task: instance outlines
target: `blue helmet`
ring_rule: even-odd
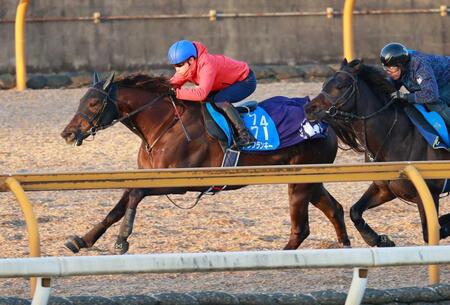
[[[197,58],[197,50],[195,46],[191,41],[185,40],[175,42],[169,49],[168,54],[168,60],[171,65],[182,63],[191,57]]]

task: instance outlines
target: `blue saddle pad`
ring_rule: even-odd
[[[443,119],[438,113],[434,112],[428,112],[424,106],[419,104],[415,104],[414,107],[418,112],[414,112],[406,111],[407,115],[422,135],[427,142],[435,149],[444,149],[449,150],[449,137],[448,133],[447,128]],[[446,179],[441,193],[445,193],[450,192],[450,183],[449,179]]]
[[[256,141],[253,145],[241,148],[241,150],[256,151],[266,151],[275,150],[279,147],[280,143],[279,135],[275,125],[272,119],[263,108],[257,106],[255,110],[245,113],[241,113],[241,116],[246,126],[256,139]],[[231,145],[232,141],[232,128],[230,127],[228,122],[223,115],[219,112],[209,103],[206,104],[207,108],[211,116],[226,135],[228,140],[228,145]]]
[[[444,121],[439,114],[433,111],[432,112],[428,112],[423,105],[415,104],[414,106],[420,114],[422,119],[426,121],[432,128],[430,128],[422,123],[421,125],[420,119],[409,114],[408,115],[410,119],[419,131],[423,136],[426,141],[435,149],[450,149],[450,144],[448,132],[447,128]]]
[[[254,135],[257,140],[253,145],[241,148],[244,151],[270,151],[291,146],[308,139],[318,138],[322,138],[326,136],[327,125],[323,122],[315,123],[311,123],[306,120],[303,106],[310,101],[308,97],[298,98],[290,98],[282,96],[275,96],[259,103],[255,111],[240,114],[241,115],[249,131]],[[211,116],[228,138],[228,145],[232,144],[232,129],[223,115],[215,109],[211,104],[207,103],[206,107]]]

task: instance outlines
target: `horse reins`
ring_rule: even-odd
[[[80,135],[88,137],[89,135],[95,136],[96,132],[110,127],[120,122],[121,122],[126,126],[134,133],[138,135],[144,143],[147,153],[150,155],[153,148],[156,144],[170,128],[172,128],[179,119],[184,133],[188,142],[190,142],[191,138],[181,118],[182,114],[179,111],[172,96],[167,93],[159,95],[152,100],[120,118],[114,120],[108,124],[99,126],[95,126],[105,110],[109,100],[115,105],[117,113],[119,113],[118,106],[118,101],[114,98],[110,96],[109,92],[93,87],[91,87],[87,90],[93,90],[98,92],[105,96],[102,102],[102,108],[96,113],[94,115],[92,119],[87,115],[79,111],[76,113],[79,115],[89,123],[89,131]],[[130,118],[166,96],[169,96],[174,109],[175,115],[172,121],[151,144],[149,144],[142,132],[134,123]],[[181,209],[192,209],[197,205],[201,197],[197,197],[196,201],[190,207],[183,207],[174,202],[167,194],[166,197],[175,206]]]
[[[357,78],[351,73],[347,71],[343,70],[339,70],[335,73],[343,73],[349,76],[352,80],[352,85],[341,95],[337,97],[333,97],[327,92],[322,89],[319,94],[321,94],[330,101],[332,101],[332,105],[324,112],[331,117],[341,116],[345,120],[366,120],[375,116],[387,109],[394,102],[393,98],[380,109],[366,116],[360,116],[353,113],[342,111],[338,109],[345,105],[350,99],[352,97],[356,98],[355,93],[359,95],[359,91],[357,85]],[[323,85],[323,89],[330,80],[330,79]],[[343,100],[342,104],[338,104],[338,101]]]
[[[168,93],[161,94],[149,102],[141,106],[129,113],[115,120],[108,124],[99,126],[95,126],[101,116],[106,108],[108,101],[111,101],[115,106],[118,113],[118,101],[112,97],[111,97],[109,93],[103,90],[93,87],[92,87],[87,90],[93,90],[99,92],[105,96],[101,110],[95,114],[92,119],[87,115],[78,111],[77,114],[83,117],[89,124],[90,130],[83,135],[90,135],[94,136],[100,130],[106,129],[120,122],[124,123],[129,128],[136,134],[138,135],[145,144],[146,150],[149,154],[155,145],[169,129],[173,127],[179,119],[188,142],[192,140],[191,139],[182,121],[180,112],[179,112],[173,99]],[[166,129],[150,144],[148,142],[140,129],[129,119],[146,108],[165,97],[165,96],[169,96],[175,112],[175,116],[171,123],[167,125]],[[126,119],[131,124],[127,124]]]
[[[351,86],[341,95],[337,97],[333,97],[327,92],[322,89],[320,93],[327,99],[331,101],[331,106],[324,112],[329,116],[336,119],[342,118],[343,120],[348,122],[357,120],[363,121],[363,125],[364,147],[370,161],[372,162],[376,161],[378,155],[385,144],[398,120],[398,116],[397,109],[395,109],[395,118],[387,134],[375,155],[368,149],[366,130],[366,121],[387,109],[394,103],[395,99],[391,98],[385,105],[376,111],[368,115],[362,116],[349,112],[338,110],[343,106],[353,97],[355,101],[359,92],[357,85],[358,79],[351,73],[344,70],[339,70],[335,73],[343,73],[349,76],[352,80]],[[323,89],[326,85],[332,79],[330,79],[324,84]],[[357,135],[357,133],[352,125],[353,132]],[[343,99],[343,103],[337,103]]]
[[[129,113],[128,113],[120,118],[114,120],[110,123],[105,125],[99,126],[93,126],[94,124],[89,123],[92,128],[88,132],[89,135],[94,134],[99,130],[102,130],[111,127],[116,124],[130,118],[131,117],[140,112],[149,106],[158,101],[169,94],[165,93],[158,96],[149,102],[141,106]],[[114,103],[118,112],[118,101],[110,96],[109,94],[103,90],[93,87],[92,87],[87,90],[93,90],[98,92],[102,94],[107,97],[103,101],[103,105],[101,111],[95,114],[94,120],[102,115],[107,105],[108,100]],[[88,116],[80,112],[76,113],[86,117]]]

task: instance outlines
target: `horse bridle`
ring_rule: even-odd
[[[111,126],[115,124],[112,123],[108,125],[99,126],[97,125],[105,110],[108,104],[108,102],[112,102],[114,105],[117,113],[119,113],[117,104],[117,100],[111,97],[109,93],[103,90],[99,89],[95,87],[90,87],[87,91],[95,91],[103,95],[104,97],[102,101],[102,105],[99,111],[93,114],[92,118],[88,115],[78,110],[75,114],[81,116],[84,120],[88,122],[89,128],[87,132],[81,133],[82,135],[87,137],[91,135],[94,136],[98,130],[104,129]]]
[[[327,99],[331,102],[331,106],[324,112],[329,116],[338,119],[341,117],[346,121],[355,120],[366,120],[375,116],[387,109],[393,104],[394,100],[393,98],[381,108],[374,112],[368,115],[364,116],[360,116],[356,114],[339,110],[342,107],[353,97],[355,101],[359,92],[357,85],[358,79],[351,73],[347,71],[343,70],[339,70],[334,73],[343,73],[349,76],[352,80],[352,84],[348,87],[344,93],[337,97],[331,96],[328,92],[324,91],[325,86],[333,79],[333,77],[327,80],[324,84],[320,93]],[[342,100],[344,101],[339,104],[337,103]]]
[[[179,120],[180,120],[185,134],[188,141],[191,141],[190,137],[181,119],[181,115],[176,107],[174,99],[170,96],[168,92],[160,95],[129,113],[117,119],[112,120],[111,123],[104,125],[97,125],[101,118],[107,107],[108,103],[113,103],[117,114],[119,114],[118,101],[110,95],[111,90],[108,92],[95,87],[89,87],[88,92],[93,90],[100,93],[104,96],[100,110],[94,114],[92,118],[84,113],[77,111],[76,115],[78,115],[88,122],[89,126],[89,130],[86,132],[80,132],[77,138],[77,142],[92,135],[93,137],[99,131],[110,127],[120,122],[122,122],[141,138],[145,144],[145,146],[147,151],[149,154],[153,147],[165,133],[169,129]],[[141,131],[130,120],[131,127],[124,122],[143,110],[166,96],[169,96],[175,111],[175,115],[171,124],[168,124],[168,128],[160,135],[156,139],[152,144],[149,144]]]
[[[325,86],[334,78],[332,77],[323,84],[321,92],[318,94],[322,94],[327,100],[331,102],[331,106],[324,112],[331,117],[335,117],[340,115],[346,118],[352,118],[354,114],[338,110],[347,103],[352,96],[356,99],[355,93],[359,94],[357,86],[357,80],[355,76],[351,73],[343,70],[339,70],[335,73],[343,73],[347,75],[352,79],[352,83],[340,96],[334,97],[324,90]]]
[[[326,115],[336,119],[342,118],[343,120],[348,122],[350,121],[359,120],[363,121],[364,135],[364,147],[371,162],[376,161],[379,153],[385,144],[394,127],[396,124],[398,117],[397,108],[395,108],[395,118],[387,134],[375,155],[368,149],[366,133],[366,121],[387,109],[392,105],[395,99],[391,98],[385,105],[376,111],[365,116],[360,116],[354,113],[338,110],[342,107],[352,98],[356,101],[359,91],[357,85],[358,79],[350,72],[343,70],[339,70],[335,73],[343,73],[349,76],[352,80],[352,84],[348,87],[344,93],[336,97],[331,96],[328,92],[324,91],[324,89],[328,83],[334,78],[332,77],[325,82],[320,93],[331,102],[331,106],[325,111]],[[356,133],[352,126],[353,131]]]

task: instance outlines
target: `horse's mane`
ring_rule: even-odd
[[[387,74],[380,66],[363,64],[361,60],[356,59],[348,63],[348,67],[356,73],[354,74],[364,81],[376,96],[379,99],[386,103],[389,99],[389,95],[396,90],[395,85],[389,79]],[[336,132],[339,139],[345,144],[355,151],[360,152],[365,152],[365,146],[357,136],[352,126],[347,122],[340,120],[329,120],[330,124]]]
[[[171,86],[167,77],[163,76],[155,76],[139,73],[134,73],[136,74],[125,75],[118,78],[116,83],[120,89],[120,87],[131,88],[136,88],[148,91],[159,93],[166,93]]]
[[[361,142],[357,136],[351,125],[340,120],[331,120],[327,123],[329,123],[342,143],[349,147],[348,149],[340,147],[342,149],[347,150],[351,149],[355,151],[360,153],[365,151],[365,146]]]
[[[363,64],[360,59],[355,59],[347,65],[352,68],[359,65],[356,75],[362,79],[372,90],[376,94],[380,97],[385,97],[396,90],[394,83],[390,80],[387,74],[381,67],[377,65],[373,65]]]

